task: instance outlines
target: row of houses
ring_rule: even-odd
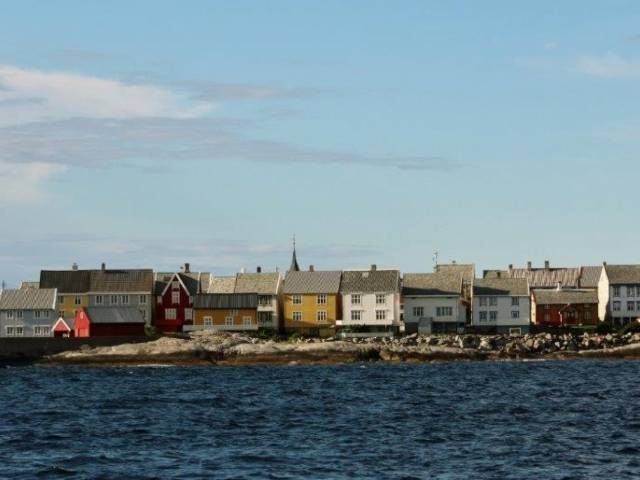
[[[486,270],[477,279],[474,264],[437,264],[431,273],[402,273],[398,270],[377,268],[375,264],[366,269],[325,271],[299,268],[295,248],[287,273],[257,271],[226,276],[193,271],[187,262],[176,272],[155,272],[151,269],[108,269],[104,263],[99,269],[83,270],[74,265],[69,270],[42,270],[38,281],[23,282],[20,288],[0,290],[0,336],[91,336],[142,335],[149,326],[165,333],[205,330],[232,331],[273,331],[321,336],[342,336],[391,335],[402,333],[452,333],[468,329],[490,333],[526,333],[532,325],[562,326],[571,325],[594,325],[605,321],[621,327],[640,317],[640,265],[607,265],[564,268],[552,268],[549,262],[535,269],[530,262],[523,268],[508,267],[502,270]]]

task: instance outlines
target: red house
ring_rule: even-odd
[[[531,295],[532,314],[532,322],[539,325],[556,326],[585,325],[598,325],[598,299],[597,290],[557,288],[553,290],[535,289]]]
[[[186,262],[182,271],[173,273],[156,273],[155,288],[156,301],[153,325],[162,333],[183,332],[185,326],[193,325],[193,302],[196,295],[207,291],[209,281],[211,277],[209,273],[197,272],[190,272],[190,265]]]
[[[54,323],[53,330],[52,328],[54,337],[59,338],[75,337],[75,319],[65,319],[61,317]]]
[[[96,337],[119,336],[145,336],[145,321],[140,311],[135,307],[128,307],[120,306],[118,307],[85,307],[78,310],[75,317],[75,327],[74,332],[76,337]]]

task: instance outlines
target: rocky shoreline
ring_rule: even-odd
[[[617,335],[613,334],[602,335],[586,334],[580,335],[544,333],[517,337],[502,336],[460,335],[419,336],[415,334],[395,339],[376,338],[340,340],[332,339],[301,339],[286,341],[264,340],[240,334],[219,334],[202,332],[186,338],[163,337],[146,343],[126,344],[109,347],[83,348],[46,357],[38,363],[49,365],[75,364],[80,365],[143,365],[147,364],[180,365],[248,365],[271,364],[324,364],[369,361],[398,362],[425,362],[499,360],[602,358],[617,358],[640,359],[640,334]]]

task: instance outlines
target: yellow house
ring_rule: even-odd
[[[241,331],[258,331],[257,309],[258,305],[258,294],[218,293],[196,294],[194,302],[194,309],[193,330]]]
[[[301,271],[291,270],[286,274],[283,291],[283,328],[286,333],[296,333],[307,335],[328,337],[335,334],[336,320],[341,319],[341,303],[339,294],[341,275],[341,271],[314,271],[312,267],[309,271]]]
[[[59,315],[65,319],[73,319],[77,310],[89,306],[90,270],[79,270],[75,267],[70,270],[49,271],[45,270],[41,271],[39,284],[41,288],[57,288],[57,296],[56,307]]]

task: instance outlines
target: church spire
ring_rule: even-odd
[[[296,252],[296,246],[295,235],[294,233],[293,240],[293,251],[291,264],[289,270],[290,271],[298,271],[300,270],[297,259]]]

